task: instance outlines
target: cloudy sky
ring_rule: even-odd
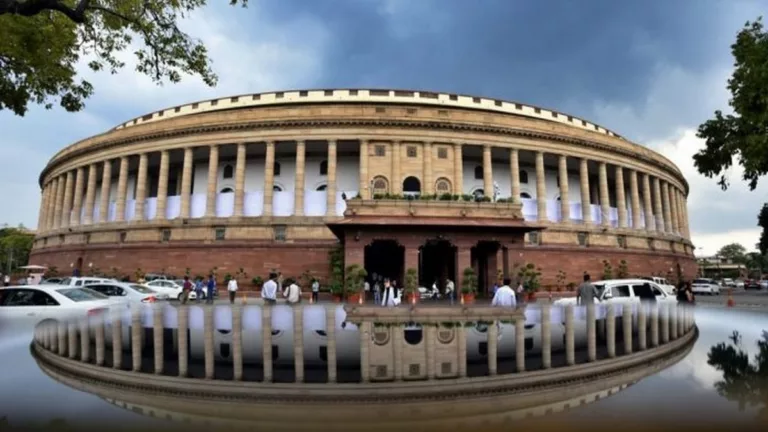
[[[768,185],[751,192],[739,181],[740,170],[732,170],[733,187],[722,193],[715,181],[696,174],[691,158],[704,144],[695,137],[695,129],[717,109],[726,109],[729,96],[724,86],[733,66],[729,48],[741,26],[766,11],[766,0],[646,0],[640,1],[580,0],[252,0],[249,9],[227,7],[225,0],[210,0],[211,5],[183,24],[187,31],[207,44],[221,81],[216,88],[208,88],[195,78],[158,88],[128,67],[118,75],[86,73],[97,90],[84,111],[76,114],[33,108],[23,119],[0,110],[0,224],[36,226],[39,201],[38,173],[58,149],[136,116],[161,108],[209,97],[292,88],[357,87],[409,88],[464,93],[514,100],[553,108],[595,121],[670,157],[690,181],[689,209],[693,241],[701,250],[696,253],[711,254],[724,244],[737,240],[752,250],[760,232],[755,218],[763,202],[768,200]]]

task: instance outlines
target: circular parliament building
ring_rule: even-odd
[[[371,273],[402,279],[406,269],[416,269],[422,286],[438,279],[460,280],[463,269],[474,267],[482,288],[492,283],[498,274],[515,274],[517,267],[531,263],[540,267],[544,286],[578,281],[585,270],[599,276],[609,267],[631,275],[692,276],[697,272],[689,235],[686,199],[689,186],[678,168],[665,157],[596,124],[566,114],[514,102],[453,94],[417,91],[345,89],[293,91],[242,95],[198,102],[153,112],[59,150],[41,173],[42,202],[31,262],[61,269],[115,271],[131,276],[135,271],[205,274],[215,267],[220,274],[244,270],[248,275],[263,276],[273,268],[290,277],[308,273],[327,281],[332,252],[342,248],[344,265],[359,264]]]

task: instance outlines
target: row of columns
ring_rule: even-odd
[[[623,355],[632,354],[634,348],[633,337],[637,332],[639,350],[656,347],[684,336],[694,328],[693,310],[682,305],[662,303],[648,311],[641,306],[633,316],[632,304],[608,305],[606,318],[603,322],[608,358],[616,357],[617,308],[622,308]],[[34,338],[40,346],[59,355],[84,362],[91,362],[91,337],[95,340],[95,364],[103,366],[105,362],[105,321],[100,321],[92,329],[87,320],[37,325]],[[243,380],[242,319],[242,307],[234,306],[232,312],[232,342],[233,380]],[[272,339],[272,308],[265,306],[262,310],[262,328],[263,382],[273,382]],[[163,374],[165,368],[163,307],[153,309],[153,369],[155,374]],[[296,382],[304,382],[303,307],[295,307],[294,314],[293,350]],[[131,369],[137,372],[142,371],[143,326],[139,309],[134,309],[131,317],[130,334]],[[215,379],[215,372],[213,308],[206,308],[204,315],[204,351],[205,379]],[[327,358],[328,382],[337,382],[337,355],[335,331],[335,308],[326,309]],[[542,304],[541,354],[543,369],[552,368],[551,304]],[[370,345],[372,341],[372,321],[359,324],[360,340],[361,381],[370,382]],[[564,308],[565,322],[565,356],[567,366],[575,365],[575,338],[574,305],[569,305]],[[587,362],[597,361],[597,325],[594,303],[586,307],[587,327]],[[498,374],[498,321],[493,321],[488,328],[488,368],[490,376]],[[122,318],[116,315],[112,320],[112,367],[122,370]],[[518,372],[526,371],[525,335],[524,320],[516,319],[515,324],[516,368]],[[427,379],[435,379],[435,328],[425,327],[425,341],[427,364]],[[391,328],[394,357],[395,380],[402,380],[402,328]],[[466,328],[460,325],[457,336],[458,376],[466,378]],[[186,337],[178,337],[178,364],[179,376],[186,377],[189,371],[188,342]],[[189,328],[189,309],[181,306],[178,310],[178,330],[182,334]],[[650,344],[647,338],[650,330]]]
[[[615,166],[615,185],[619,228],[641,229],[641,207],[645,214],[644,228],[664,233],[675,232],[689,237],[688,217],[685,194],[680,189],[661,179],[629,169],[630,206],[633,215],[632,226],[628,225],[627,199],[625,195],[625,167]],[[39,220],[43,231],[79,225],[82,207],[87,208],[82,224],[107,223],[113,160],[103,161],[98,221],[92,220],[95,201],[97,163],[69,171],[54,178],[44,185]],[[247,155],[245,143],[238,143],[235,169],[235,198],[234,217],[241,217],[244,213],[245,172]],[[193,147],[184,148],[181,191],[181,219],[190,217],[193,168]],[[274,181],[275,141],[265,142],[264,191],[263,216],[271,216]],[[209,158],[206,217],[215,217],[218,180],[219,145],[210,145]],[[335,213],[337,164],[337,142],[331,139],[327,144],[327,214],[332,217]],[[144,204],[147,194],[148,152],[139,154],[134,220],[144,220]],[[295,214],[300,217],[304,212],[305,141],[297,141],[296,151]],[[155,219],[165,219],[168,191],[169,150],[162,150],[157,187],[158,207]],[[562,222],[570,222],[568,156],[558,155],[558,177]],[[118,184],[116,202],[116,222],[124,222],[129,161],[129,155],[119,158]],[[590,200],[591,189],[588,160],[583,157],[580,161],[580,185],[583,223],[592,223]],[[598,162],[598,191],[603,225],[610,224],[609,216],[608,167],[605,162]],[[369,197],[371,174],[368,161],[370,142],[363,140],[360,145],[359,191],[362,197]],[[520,203],[520,184],[519,149],[509,149],[511,192],[513,201]],[[484,189],[488,195],[494,191],[491,146],[484,145],[482,159]],[[536,192],[538,197],[546,197],[544,152],[535,152]],[[432,187],[432,143],[425,141],[423,151],[423,184]],[[454,144],[453,185],[463,185],[462,144]],[[395,180],[401,178],[401,141],[392,142],[391,177]],[[537,200],[539,221],[548,221],[546,200]],[[402,185],[399,181],[391,181],[391,192],[397,194],[402,193]]]

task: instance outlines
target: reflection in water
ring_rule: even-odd
[[[768,421],[768,331],[762,331],[762,339],[757,341],[758,352],[754,358],[754,363],[750,363],[749,353],[743,349],[741,334],[735,330],[729,338],[730,342],[722,342],[711,347],[708,356],[708,364],[722,373],[722,380],[715,383],[715,388],[719,395],[731,401],[737,402],[741,412],[747,407],[759,407],[759,419]]]

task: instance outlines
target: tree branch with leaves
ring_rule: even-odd
[[[132,48],[137,60],[136,71],[147,76],[158,86],[167,81],[177,83],[187,74],[200,77],[208,86],[215,86],[217,82],[205,44],[179,29],[179,22],[207,5],[206,0],[0,0],[0,110],[8,109],[21,116],[25,114],[30,104],[40,104],[49,109],[57,103],[67,111],[73,112],[82,110],[86,99],[93,94],[93,86],[86,80],[78,78],[78,65],[82,58],[89,58],[88,67],[94,71],[108,71],[113,74],[126,65],[118,56],[122,52]],[[248,0],[229,0],[230,5],[247,6]]]

